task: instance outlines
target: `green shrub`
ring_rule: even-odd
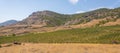
[[[100,24],[104,24],[108,22],[107,20],[103,20],[99,22]]]
[[[16,34],[12,34],[12,36],[16,36]]]

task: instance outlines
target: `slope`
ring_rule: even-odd
[[[108,26],[100,27],[84,28],[82,29],[80,28],[68,30],[62,30],[53,32],[41,33],[31,33],[20,36],[18,36],[12,35],[7,37],[5,36],[1,36],[0,39],[0,43],[11,43],[15,41],[20,42],[36,43],[98,43],[107,44],[120,43],[120,25],[115,25],[117,26]]]
[[[25,19],[13,25],[2,27],[0,29],[0,36],[3,35],[19,34],[31,33],[36,32],[45,32],[56,31],[56,29],[60,29],[58,30],[65,29],[79,28],[94,27],[105,26],[120,25],[120,8],[110,9],[104,8],[100,8],[102,9],[99,9],[83,13],[75,14],[68,15],[66,14],[62,14],[46,10],[44,11],[39,11],[35,12],[30,15]]]

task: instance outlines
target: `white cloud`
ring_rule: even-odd
[[[82,11],[82,10],[74,12],[77,13],[83,13],[91,11],[102,8],[114,9],[111,7],[96,7],[98,8],[93,8],[86,11]]]
[[[68,0],[71,2],[69,3],[75,4],[79,2],[79,0]]]
[[[102,8],[114,9],[111,7],[99,7],[91,9],[87,10],[89,11],[91,11]]]
[[[86,11],[76,11],[78,12],[74,12],[77,13],[84,13]]]

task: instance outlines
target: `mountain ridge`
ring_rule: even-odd
[[[38,24],[43,24],[43,23],[49,26],[53,26],[68,25],[77,24],[81,23],[88,22],[94,19],[107,18],[105,17],[114,15],[115,17],[119,17],[118,14],[119,11],[117,12],[114,10],[117,9],[119,10],[119,8],[112,9],[103,8],[99,9],[93,11],[82,13],[69,15],[65,14],[62,14],[50,11],[46,10],[47,11],[39,11],[32,13],[29,17],[22,21],[30,25],[31,24],[37,23],[37,19],[39,23],[40,21],[40,23],[37,24],[40,25]],[[31,20],[32,21],[27,21],[27,20]]]
[[[75,14],[67,15],[69,14],[62,14],[46,10],[47,11],[40,11],[34,12],[25,19],[14,24],[6,27],[0,28],[0,34],[21,34],[33,32],[46,32],[59,30],[64,29],[80,28],[93,27],[105,26],[109,26],[110,23],[110,27],[112,25],[120,25],[120,8],[110,9],[105,8],[101,8],[93,11],[83,13]]]
[[[19,21],[15,20],[10,20],[0,23],[0,26],[6,26],[17,23]]]

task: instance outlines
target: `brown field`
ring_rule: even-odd
[[[26,44],[18,45],[14,45],[6,47],[4,47],[0,48],[0,53],[120,53],[120,47],[119,43],[118,45],[114,44],[76,44],[70,43],[72,44],[68,43],[70,44],[53,44],[41,43],[37,44],[29,43],[24,43]],[[6,45],[1,45],[4,46]]]

